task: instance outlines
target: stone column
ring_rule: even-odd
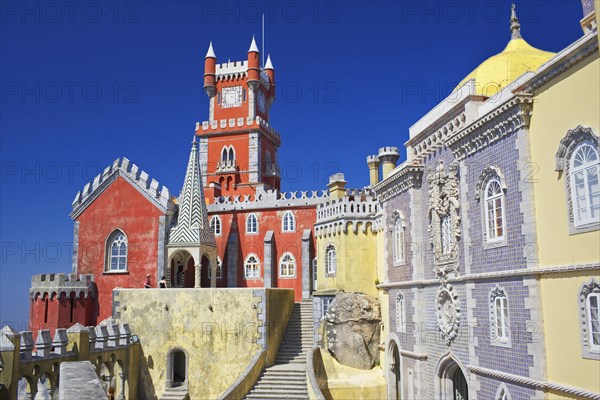
[[[311,241],[311,229],[304,229],[302,237],[302,298],[304,299],[310,297],[311,275],[311,261],[310,263],[311,255],[310,249]]]
[[[194,288],[200,288],[201,286],[201,263],[195,265],[195,283]]]
[[[269,288],[273,287],[273,270],[272,272],[274,239],[273,231],[267,231],[264,238],[264,287]]]

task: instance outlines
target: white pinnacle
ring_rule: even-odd
[[[216,58],[216,56],[213,49],[212,41],[211,40],[209,47],[209,48],[205,57],[206,58],[213,57],[211,58]]]
[[[267,58],[267,59],[264,69],[269,69],[274,70],[274,68],[271,61],[270,57],[270,53]]]
[[[259,52],[255,39],[254,35],[253,34],[252,42],[250,48],[248,52]]]

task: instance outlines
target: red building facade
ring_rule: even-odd
[[[210,100],[208,120],[197,124],[196,133],[199,142],[193,144],[183,189],[179,199],[172,197],[169,190],[125,158],[118,159],[78,193],[73,203],[74,237],[73,273],[55,280],[48,274],[32,278],[30,324],[32,330],[68,327],[78,322],[84,325],[93,325],[112,315],[112,289],[117,288],[142,288],[148,274],[154,288],[164,274],[169,287],[277,287],[294,289],[296,302],[309,296],[312,289],[312,267],[315,257],[315,243],[312,230],[316,217],[316,207],[327,195],[322,192],[281,193],[277,151],[282,142],[280,136],[269,124],[270,109],[275,99],[275,72],[269,56],[265,65],[260,65],[260,54],[253,38],[246,60],[219,64],[211,44],[205,59],[204,89]],[[184,225],[183,218],[200,218],[200,234],[193,240],[199,243],[186,243],[186,230],[197,229],[191,219]],[[209,249],[209,253],[194,255],[182,248],[187,246]],[[202,202],[183,199],[191,193]]]

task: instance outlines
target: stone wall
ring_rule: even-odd
[[[140,362],[140,398],[151,398],[163,395],[166,389],[171,386],[172,376],[169,366],[174,351],[182,351],[187,357],[187,387],[190,398],[219,398],[242,377],[256,354],[265,351],[269,354],[277,348],[293,303],[293,291],[281,289],[253,289],[231,288],[227,289],[148,289],[144,290],[128,289],[114,290],[113,313],[116,320],[128,322],[139,339],[143,352]],[[274,349],[269,351],[271,345]]]

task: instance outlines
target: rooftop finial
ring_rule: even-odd
[[[510,27],[512,34],[511,40],[514,39],[521,39],[522,37],[520,31],[520,25],[519,20],[516,14],[516,5],[513,3],[511,6],[511,23]]]
[[[255,39],[254,34],[253,36],[250,48],[248,51],[249,52],[259,52]]]
[[[213,57],[211,58],[216,58],[216,56],[213,49],[212,41],[211,40],[209,47],[209,48],[205,57],[206,58]]]

